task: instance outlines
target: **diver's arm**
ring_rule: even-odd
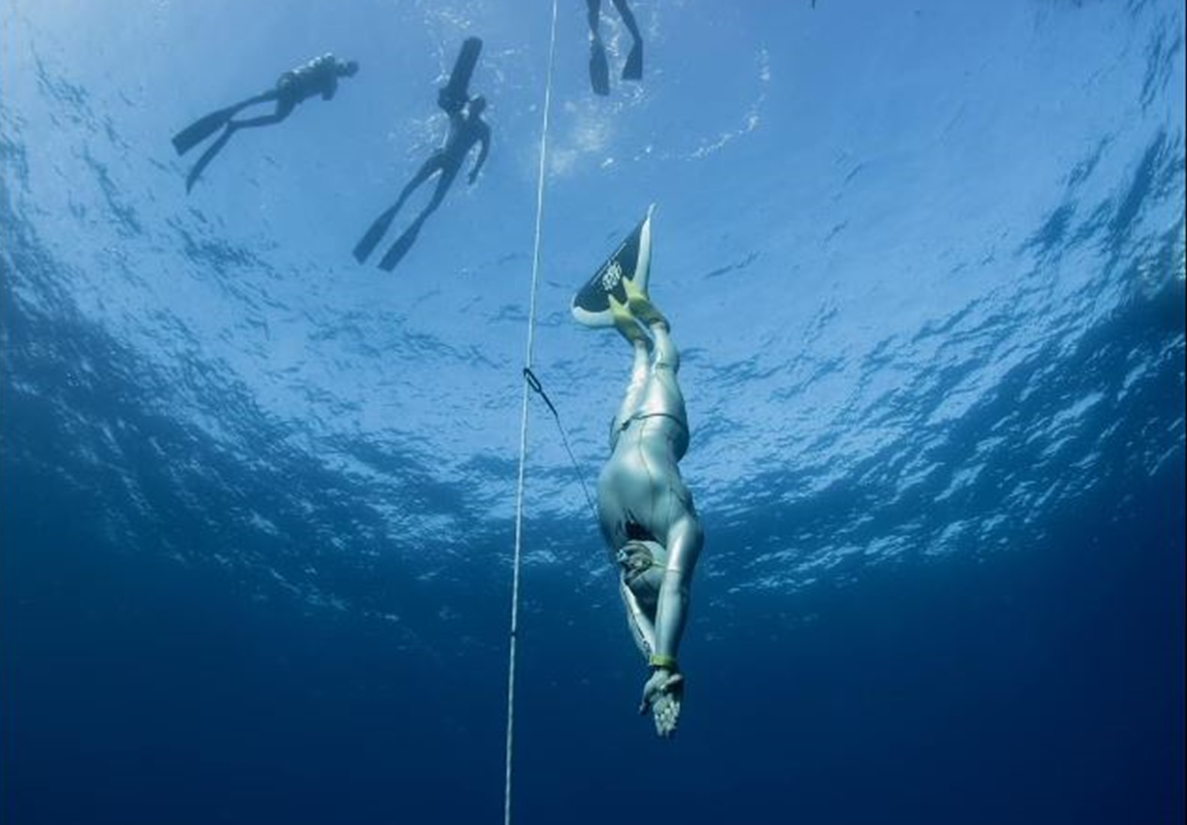
[[[648,616],[629,587],[620,578],[619,587],[623,601],[629,626],[636,644],[644,658],[648,659],[655,650],[655,629],[652,617]]]
[[[668,557],[659,591],[656,609],[655,630],[656,647],[649,659],[651,674],[644,685],[639,711],[652,714],[657,734],[662,738],[670,737],[676,731],[683,701],[684,678],[677,661],[677,655],[688,612],[692,574],[703,542],[703,533],[693,511],[689,510],[669,527],[667,538]]]
[[[664,669],[675,671],[679,647],[688,612],[692,574],[703,542],[702,528],[694,514],[686,514],[669,527],[667,548],[669,553],[658,598],[655,621],[655,646],[652,663],[671,662]]]
[[[479,140],[481,144],[480,151],[473,168],[468,177],[468,181],[471,185],[475,182],[480,170],[486,161],[489,151],[491,132],[488,125],[480,122],[478,125],[481,129],[479,133]]]

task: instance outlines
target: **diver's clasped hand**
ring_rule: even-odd
[[[640,714],[652,713],[658,736],[665,738],[671,737],[675,732],[681,708],[684,678],[680,672],[657,667],[645,684],[641,703],[639,709]]]

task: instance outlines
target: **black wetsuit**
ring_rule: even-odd
[[[332,100],[337,90],[340,75],[354,72],[348,70],[348,66],[327,53],[281,75],[272,89],[210,114],[191,125],[174,137],[173,141],[178,154],[182,154],[222,127],[222,134],[201,156],[187,177],[188,192],[204,169],[223,148],[236,130],[276,124],[287,118],[298,104],[309,98],[319,95],[325,100]],[[275,108],[271,114],[240,120],[232,119],[242,108],[275,101]]]
[[[430,201],[389,249],[379,264],[381,269],[391,272],[411,247],[423,223],[440,205],[472,148],[480,143],[480,152],[468,179],[470,184],[474,182],[489,153],[491,133],[490,127],[481,117],[482,105],[475,106],[475,99],[469,102],[465,108],[450,113],[449,131],[443,145],[427,159],[402,191],[397,201],[377,218],[354,249],[354,255],[360,263],[365,261],[386,232],[392,221],[409,196],[434,174],[440,174]]]

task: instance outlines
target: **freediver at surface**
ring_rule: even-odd
[[[647,285],[650,256],[650,210],[647,217],[574,299],[573,312],[580,322],[598,326],[611,325],[632,345],[633,357],[630,382],[610,430],[611,455],[602,470],[598,481],[597,506],[601,532],[618,571],[619,587],[631,632],[651,671],[643,689],[639,712],[652,714],[658,736],[668,738],[675,732],[682,707],[685,677],[678,663],[679,648],[689,609],[691,580],[703,543],[703,531],[690,494],[677,465],[688,449],[690,435],[684,399],[677,378],[680,354],[671,337],[669,322],[648,298]]]
[[[352,251],[359,264],[366,260],[383,237],[406,200],[417,188],[435,174],[439,174],[433,194],[429,202],[389,249],[378,266],[387,272],[393,270],[411,248],[427,218],[439,207],[474,145],[480,145],[479,154],[468,176],[468,184],[473,185],[488,156],[491,136],[490,126],[480,117],[487,106],[483,96],[468,97],[468,82],[481,47],[481,39],[469,38],[463,45],[449,82],[439,91],[438,104],[449,116],[449,129],[443,145],[427,159],[402,191],[396,202],[376,219]]]
[[[284,72],[278,79],[273,89],[204,116],[175,135],[172,139],[177,155],[182,155],[221,129],[222,133],[216,141],[207,148],[187,176],[186,187],[188,193],[204,169],[225,146],[233,134],[240,129],[271,125],[285,120],[298,104],[309,98],[320,94],[324,100],[332,100],[337,90],[339,77],[352,77],[359,69],[356,61],[340,61],[329,52],[294,69]],[[248,106],[275,101],[274,111],[270,114],[242,120],[233,117]]]
[[[609,95],[609,67],[605,48],[600,35],[600,12],[601,0],[586,0],[588,25],[590,33],[590,60],[589,67],[592,90],[597,94],[604,96]],[[641,35],[634,16],[627,4],[627,0],[612,0],[613,4],[633,39],[633,44],[623,68],[621,76],[623,80],[642,80],[643,52]]]

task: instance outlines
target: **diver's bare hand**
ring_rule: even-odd
[[[674,734],[680,714],[682,700],[684,677],[680,672],[657,667],[645,684],[639,711],[642,715],[651,712],[658,736],[668,738]]]

